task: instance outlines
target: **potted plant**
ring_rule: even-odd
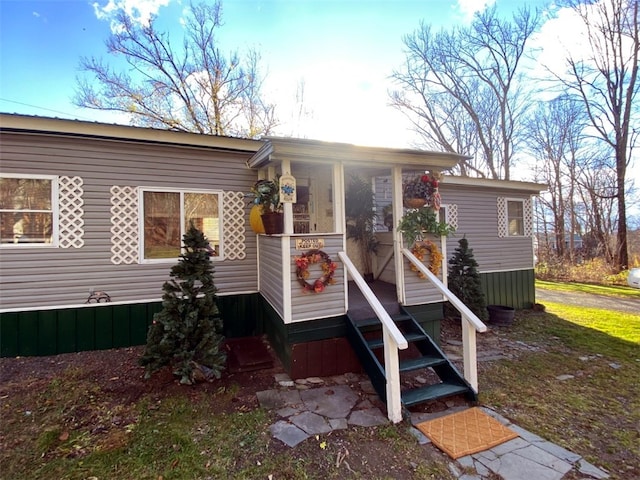
[[[439,236],[446,236],[454,232],[454,229],[444,221],[438,221],[436,212],[431,207],[420,207],[422,208],[408,209],[399,222],[398,229],[402,232],[407,245],[412,246],[415,242],[423,239],[426,234],[431,234]]]
[[[363,275],[367,281],[373,280],[372,265],[371,255],[377,251],[378,242],[375,237],[375,231],[376,219],[374,194],[370,184],[361,178],[355,175],[351,177],[346,193],[345,203],[346,225],[346,232],[347,238],[353,239],[359,245],[363,270]]]
[[[431,174],[424,174],[414,177],[403,182],[403,202],[406,208],[419,208],[431,205],[435,210],[439,209],[440,205],[438,189],[441,175],[433,173]]]
[[[279,186],[278,177],[274,180],[269,180],[263,179],[256,181],[251,190],[255,197],[253,203],[261,208],[261,217],[264,228],[265,234],[275,234],[283,232],[283,221],[282,204],[280,203]]]

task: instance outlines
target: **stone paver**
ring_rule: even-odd
[[[292,448],[310,437],[348,428],[353,425],[362,426],[375,426],[389,423],[385,413],[374,405],[375,401],[371,396],[370,382],[355,374],[346,374],[325,379],[311,378],[289,383],[288,377],[281,376],[275,380],[280,388],[256,393],[261,407],[275,411],[280,418],[270,429],[272,436]],[[579,472],[583,480],[595,479],[602,480],[609,478],[607,472],[585,461],[581,456],[550,442],[514,424],[493,410],[483,407],[483,411],[516,432],[519,437],[481,452],[450,461],[449,469],[458,480],[485,480],[498,477],[504,480],[561,480],[570,472]],[[468,406],[457,405],[440,412],[411,414],[412,425],[463,410]],[[431,440],[414,427],[409,427],[409,431],[420,445],[430,448]],[[356,393],[348,384],[354,384],[361,394]],[[302,385],[306,390],[297,390]]]
[[[310,412],[303,412],[299,414],[291,417],[288,420],[310,435],[315,435],[329,433],[333,429],[324,417]]]
[[[365,410],[356,410],[352,412],[348,420],[349,425],[354,425],[368,427],[387,424],[390,423],[388,419],[378,408],[370,408]]]
[[[358,395],[348,386],[344,385],[336,385],[336,386],[316,388],[300,392],[300,396],[305,406],[309,411],[331,418],[346,418],[359,399]]]
[[[281,441],[291,448],[310,437],[303,430],[288,422],[281,420],[270,427],[270,431],[273,437]]]

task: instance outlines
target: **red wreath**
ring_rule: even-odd
[[[321,250],[313,249],[295,258],[296,267],[296,276],[299,283],[303,288],[303,292],[310,292],[319,293],[323,292],[326,286],[335,283],[334,276],[337,266],[326,253]],[[322,270],[322,274],[319,278],[312,282],[308,281],[309,275],[309,266],[315,264],[320,264]]]

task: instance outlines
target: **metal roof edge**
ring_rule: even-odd
[[[14,114],[0,113],[0,131],[8,131],[22,133],[37,133],[51,135],[89,137],[130,141],[170,144],[185,146],[208,148],[215,148],[247,152],[257,152],[265,143],[261,140],[257,140],[156,129],[152,128],[64,119]]]
[[[532,192],[539,193],[548,189],[548,185],[539,183],[513,180],[490,179],[486,178],[466,177],[446,175],[441,182],[445,185],[475,186],[499,188]]]

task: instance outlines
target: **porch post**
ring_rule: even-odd
[[[345,207],[344,202],[345,194],[344,171],[342,163],[334,163],[333,170],[332,188],[333,196],[332,200],[333,204],[334,232],[339,233],[344,233],[345,229]],[[346,243],[343,247],[346,248]]]
[[[403,268],[402,241],[402,235],[397,226],[403,214],[402,185],[402,169],[399,165],[392,168],[392,203],[393,221],[394,257],[396,281],[397,297],[401,303],[405,303],[404,272]]]
[[[294,231],[293,226],[293,204],[288,202],[283,204],[284,220],[284,234],[289,235],[293,234]],[[281,163],[281,174],[291,173],[290,161],[284,158]]]

